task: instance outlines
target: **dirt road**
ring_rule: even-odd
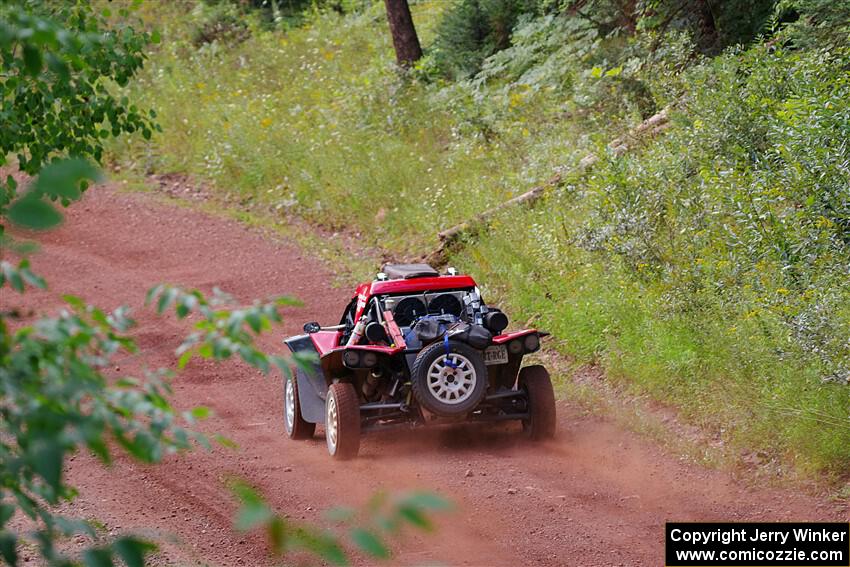
[[[292,442],[284,437],[281,415],[282,389],[280,377],[265,378],[242,364],[193,362],[174,382],[177,406],[207,405],[216,413],[201,429],[220,432],[234,440],[240,448],[191,452],[150,468],[122,460],[107,471],[82,454],[71,463],[69,475],[82,494],[68,511],[103,522],[109,531],[154,533],[166,542],[158,559],[161,564],[267,565],[263,538],[235,533],[231,527],[235,505],[223,483],[231,476],[243,477],[263,491],[278,510],[294,518],[323,523],[322,512],[336,505],[361,505],[375,490],[433,489],[455,501],[458,510],[444,517],[436,534],[409,534],[397,543],[393,564],[415,565],[432,564],[489,566],[544,565],[663,565],[663,527],[666,520],[848,520],[846,506],[780,490],[750,490],[721,473],[685,465],[632,434],[602,420],[584,416],[566,400],[559,402],[559,437],[549,445],[529,445],[512,430],[446,430],[406,433],[397,431],[365,438],[359,459],[344,464],[330,461],[320,431],[312,442]],[[64,227],[39,237],[43,250],[33,258],[34,270],[49,279],[50,290],[21,296],[5,291],[1,303],[50,313],[62,306],[61,294],[73,293],[107,308],[130,304],[140,325],[135,334],[146,356],[123,362],[120,372],[140,372],[142,367],[174,366],[173,351],[188,329],[184,323],[157,317],[141,305],[147,288],[164,281],[209,291],[216,285],[242,300],[288,293],[304,300],[304,308],[287,310],[287,324],[265,343],[278,349],[280,337],[297,332],[305,319],[335,323],[348,291],[328,286],[331,267],[320,264],[307,251],[265,238],[233,222],[158,202],[149,195],[121,193],[98,186],[70,209]]]

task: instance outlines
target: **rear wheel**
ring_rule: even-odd
[[[528,408],[529,418],[522,421],[524,431],[529,438],[533,440],[551,439],[555,435],[557,423],[556,416],[556,408],[554,392],[548,371],[542,365],[533,365],[522,368],[519,374],[519,385],[526,392],[528,399]]]
[[[485,395],[488,381],[486,368],[481,353],[465,343],[449,339],[447,347],[443,340],[438,340],[421,351],[415,360],[411,371],[413,395],[422,407],[435,414],[445,416],[455,416],[467,413],[477,407]]]
[[[304,420],[301,414],[296,374],[292,374],[286,378],[284,386],[284,423],[286,432],[289,438],[298,440],[311,438],[314,434],[316,423],[310,423]]]
[[[326,402],[326,418],[325,423],[328,452],[333,457],[341,460],[352,459],[358,455],[360,440],[360,414],[359,399],[353,384],[339,382],[331,385],[328,391]]]

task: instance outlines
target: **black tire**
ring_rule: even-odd
[[[326,418],[325,425],[327,446],[329,454],[336,459],[343,460],[352,459],[356,457],[359,451],[360,439],[360,405],[358,396],[352,384],[339,382],[331,385],[328,391],[326,403]]]
[[[474,409],[482,400],[486,392],[488,379],[486,367],[481,353],[465,343],[453,340],[449,341],[449,360],[455,363],[460,362],[461,366],[458,370],[466,373],[460,375],[467,386],[464,390],[460,382],[455,382],[459,373],[450,374],[443,378],[428,375],[436,363],[435,371],[439,372],[441,361],[445,361],[446,350],[443,340],[438,340],[421,351],[415,360],[411,371],[412,377],[412,392],[421,407],[435,414],[448,417],[462,415]],[[473,374],[469,383],[470,370]],[[459,396],[452,400],[453,395]],[[431,386],[439,391],[434,391]],[[453,354],[460,357],[452,357]]]
[[[286,433],[289,438],[296,440],[308,439],[313,437],[315,430],[316,424],[305,421],[302,416],[301,411],[296,374],[293,373],[284,380],[284,424]],[[301,373],[301,369],[294,372]],[[290,399],[290,393],[293,395]]]
[[[519,386],[526,391],[528,398],[528,409],[530,417],[522,422],[524,431],[528,438],[534,440],[543,440],[553,438],[557,429],[556,406],[554,392],[549,374],[545,367],[538,364],[521,368],[519,375]]]

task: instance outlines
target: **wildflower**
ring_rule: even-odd
[[[829,219],[821,215],[816,219],[815,226],[818,228],[828,228],[832,226],[833,222]]]

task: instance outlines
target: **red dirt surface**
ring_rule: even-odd
[[[236,506],[225,484],[228,478],[241,477],[260,489],[280,513],[323,525],[323,511],[339,505],[362,505],[376,490],[399,491],[416,488],[435,490],[455,501],[457,509],[441,518],[435,534],[407,532],[394,546],[393,564],[410,565],[434,564],[482,566],[553,565],[663,565],[664,521],[807,520],[848,520],[847,506],[785,490],[748,488],[725,474],[682,463],[641,438],[599,418],[587,417],[567,400],[559,402],[559,435],[555,441],[541,446],[522,441],[514,428],[463,428],[377,434],[364,438],[360,457],[353,462],[335,463],[327,456],[321,429],[313,441],[295,442],[285,438],[282,422],[282,386],[280,376],[264,377],[241,363],[192,362],[174,381],[176,406],[183,408],[206,404],[216,413],[200,427],[207,432],[219,432],[238,443],[238,449],[219,448],[170,457],[162,464],[146,467],[122,458],[109,470],[81,454],[70,463],[68,474],[81,496],[65,511],[102,522],[110,533],[141,532],[164,541],[155,564],[269,565],[263,536],[235,533],[232,521]],[[188,323],[158,317],[142,305],[146,289],[161,281],[209,291],[218,286],[243,301],[286,293],[304,300],[304,308],[287,308],[285,328],[276,330],[264,344],[282,350],[281,337],[298,332],[306,319],[335,323],[350,291],[328,287],[332,269],[290,243],[273,241],[234,222],[158,201],[150,195],[121,193],[108,187],[96,187],[68,211],[65,225],[37,238],[43,249],[32,258],[34,270],[48,279],[50,290],[19,295],[3,290],[2,305],[49,314],[63,307],[62,294],[76,294],[104,308],[131,305],[139,325],[134,333],[145,356],[126,359],[116,373],[140,373],[144,367],[175,367],[174,350],[188,330]]]

